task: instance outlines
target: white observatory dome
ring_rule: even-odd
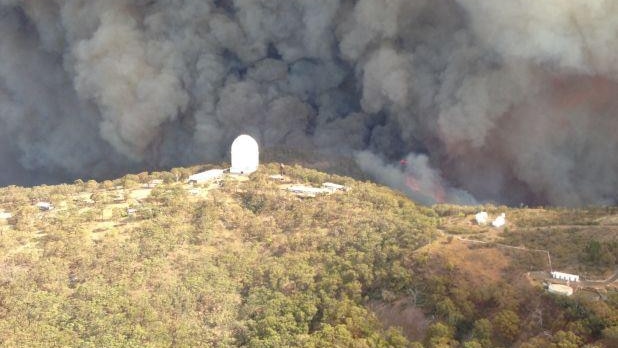
[[[232,144],[231,149],[231,167],[230,172],[234,174],[243,174],[247,175],[252,173],[257,170],[259,163],[259,149],[258,144],[255,139],[248,135],[243,134],[236,138]]]

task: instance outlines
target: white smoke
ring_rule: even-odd
[[[328,155],[355,157],[362,170],[428,204],[441,199],[466,203],[489,200],[515,204],[520,202],[569,205],[616,203],[618,160],[617,118],[618,68],[618,4],[604,0],[489,1],[477,0],[117,0],[100,1],[64,0],[38,1],[0,0],[0,184],[48,183],[80,177],[108,178],[127,171],[222,160],[227,154],[229,142],[241,131],[255,135],[263,147],[285,147]]]

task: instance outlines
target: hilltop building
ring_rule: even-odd
[[[347,189],[345,186],[332,183],[325,183],[319,188],[302,185],[292,185],[286,189],[291,192],[300,197],[309,197],[313,198],[319,195],[328,195],[333,194],[339,191],[344,191]]]
[[[49,211],[53,209],[54,208],[53,205],[49,202],[39,202],[35,205],[42,211]]]
[[[342,191],[346,190],[346,187],[342,185],[337,184],[328,182],[326,182],[322,184],[322,188],[323,188],[332,192],[333,193],[338,191]]]
[[[243,134],[236,138],[232,144],[231,149],[231,164],[230,173],[235,174],[249,175],[258,169],[259,161],[259,149],[257,141],[255,139],[248,135]]]
[[[575,275],[561,272],[553,271],[551,273],[552,278],[572,282],[579,282],[579,275]]]
[[[286,177],[282,175],[278,174],[274,175],[270,175],[269,177],[271,180],[280,181],[285,181],[286,179]]]
[[[308,186],[300,185],[295,185],[288,187],[287,190],[301,197],[310,197],[312,198],[318,196],[316,195],[329,194],[332,192],[330,190],[323,188],[317,188]]]
[[[548,288],[548,292],[553,294],[565,296],[570,296],[573,294],[573,290],[574,289],[569,286],[560,284],[550,284]]]
[[[497,217],[492,223],[492,226],[498,228],[504,226],[506,222],[505,217],[505,213],[503,213]]]
[[[188,180],[188,184],[201,184],[210,182],[218,180],[222,178],[225,170],[219,169],[214,169],[203,172],[198,173],[190,176]]]
[[[488,218],[488,213],[483,211],[484,212],[480,212],[475,215],[475,220],[478,225],[486,225],[488,222],[489,216]]]
[[[155,179],[150,181],[144,186],[147,188],[153,188],[162,184],[163,184],[164,181],[160,179]]]

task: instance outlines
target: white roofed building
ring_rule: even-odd
[[[573,294],[573,290],[574,289],[569,286],[564,285],[560,284],[550,284],[547,291],[553,294],[565,296],[570,296]]]
[[[486,225],[488,222],[488,213],[486,212],[480,212],[475,215],[475,217],[476,223],[479,225]]]
[[[44,211],[48,211],[53,209],[54,208],[52,204],[49,202],[38,202],[36,205],[40,210]]]
[[[163,180],[159,179],[155,179],[153,180],[152,180],[145,185],[146,188],[153,188],[159,185],[163,184]]]
[[[188,178],[188,183],[193,184],[200,184],[209,182],[217,180],[222,178],[224,173],[224,170],[220,169],[212,169],[214,170],[210,170],[192,175]]]
[[[242,174],[247,175],[257,171],[259,164],[259,149],[257,141],[249,135],[245,135],[243,134],[236,138],[232,144],[231,149],[231,164],[230,173],[235,174]]]
[[[497,217],[492,223],[492,227],[493,226],[497,228],[504,226],[506,222],[505,217],[505,213],[503,213]]]
[[[551,273],[552,278],[571,282],[579,282],[579,275],[570,274],[561,272],[553,271]]]
[[[287,178],[283,175],[278,174],[274,175],[270,175],[269,177],[271,180],[282,181],[283,181]]]
[[[322,185],[323,188],[332,191],[330,192],[342,191],[346,189],[346,187],[342,185],[337,184],[328,182],[324,183]]]
[[[306,197],[315,197],[318,195],[324,194],[328,194],[332,193],[332,191],[328,189],[324,188],[318,188],[301,185],[295,185],[288,187],[287,190],[297,195],[297,196]]]

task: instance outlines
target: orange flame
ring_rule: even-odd
[[[414,192],[418,192],[422,194],[430,197],[437,203],[444,203],[446,200],[446,195],[444,187],[440,183],[435,180],[431,183],[431,187],[426,192],[421,185],[421,183],[412,175],[408,175],[406,178],[405,183],[408,188]]]

